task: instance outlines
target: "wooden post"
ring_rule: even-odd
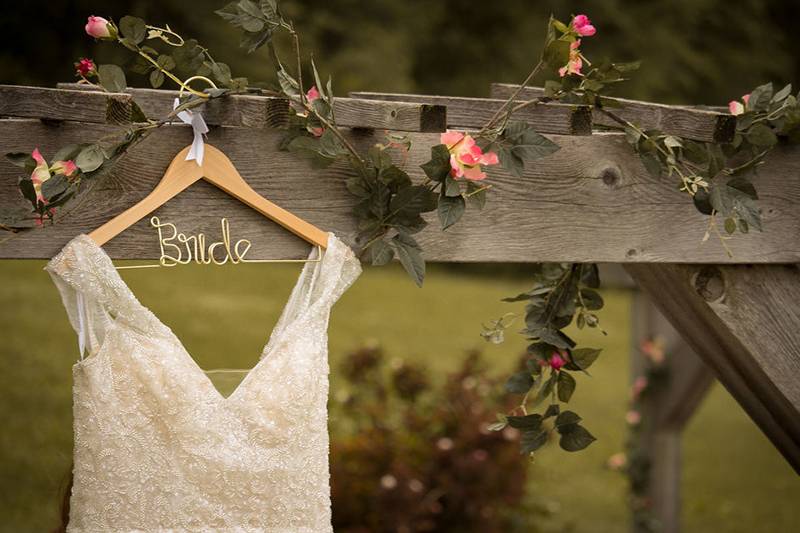
[[[797,265],[707,265],[631,264],[624,266],[637,283],[650,294],[654,302],[686,340],[713,370],[717,377],[796,470],[800,471],[800,336],[800,270]]]
[[[650,459],[645,488],[649,512],[658,525],[660,533],[676,533],[680,532],[681,500],[680,490],[682,463],[682,437],[683,429],[704,398],[713,381],[713,374],[656,308],[649,297],[640,290],[635,290],[632,311],[632,351],[631,366],[633,379],[643,374],[647,362],[639,347],[642,340],[659,336],[665,343],[665,382],[653,385],[643,398],[643,420],[639,435]],[[650,533],[651,529],[633,521],[633,533]]]

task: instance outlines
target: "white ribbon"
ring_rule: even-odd
[[[195,160],[199,166],[202,166],[204,155],[204,141],[203,137],[209,130],[200,112],[193,112],[189,110],[185,110],[178,113],[177,116],[181,121],[192,126],[194,134],[194,139],[186,158],[187,161],[191,160]],[[181,104],[178,97],[174,101],[173,109],[175,109]]]

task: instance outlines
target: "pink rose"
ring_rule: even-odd
[[[553,370],[558,371],[566,364],[566,352],[562,351],[561,353],[555,352],[552,355],[549,361],[549,365]]]
[[[613,455],[607,460],[607,466],[612,470],[618,471],[622,469],[626,466],[627,462],[627,457],[625,453],[620,452]]]
[[[87,22],[85,26],[85,30],[87,34],[97,39],[102,39],[111,40],[115,39],[117,34],[116,29],[113,24],[112,24],[105,18],[92,15],[88,17]]]
[[[57,161],[50,167],[50,171],[56,174],[62,174],[69,178],[72,174],[76,172],[78,167],[71,159],[66,161]]]
[[[463,178],[472,181],[479,181],[485,179],[486,175],[481,169],[481,165],[496,165],[499,161],[498,156],[493,152],[484,153],[471,136],[455,131],[448,131],[441,134],[440,142],[447,146],[450,156],[451,175],[456,179]]]
[[[31,175],[31,180],[33,183],[36,194],[37,200],[47,203],[41,192],[42,186],[51,176],[47,163],[37,148],[35,148],[31,154],[36,163],[36,166]]]
[[[87,58],[82,58],[75,64],[76,72],[80,75],[84,77],[94,74],[96,70],[96,65],[91,59]]]
[[[592,36],[596,34],[596,29],[591,23],[588,17],[584,14],[579,14],[574,17],[572,23],[573,28],[578,35],[583,36]]]
[[[320,94],[316,87],[317,86],[312,86],[306,94],[306,98],[309,103],[311,103],[316,100],[320,97]]]
[[[636,399],[644,392],[648,385],[648,381],[647,377],[643,376],[638,376],[634,381],[632,388],[632,398]]]
[[[581,75],[582,64],[582,60],[579,48],[582,40],[578,39],[570,44],[570,51],[569,60],[567,65],[559,69],[559,75],[563,77],[569,74]]]
[[[641,421],[641,415],[638,411],[634,410],[630,410],[625,414],[625,419],[628,425],[633,426],[638,425]]]
[[[746,94],[740,99],[745,103],[743,104],[734,100],[729,102],[729,110],[732,115],[738,115],[743,114],[746,110],[750,98],[750,94]]]

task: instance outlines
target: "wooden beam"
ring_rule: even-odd
[[[334,98],[334,111],[338,124],[343,127],[384,129],[413,132],[441,132],[446,130],[446,109],[442,106],[423,103],[397,102],[351,98]],[[203,109],[204,118],[209,125],[260,128],[280,127],[285,125],[290,111],[289,101],[283,98],[249,95],[229,95],[224,98],[214,99],[208,102]],[[178,91],[135,88],[127,88],[128,92],[149,118],[163,117],[172,109],[174,100],[178,95]],[[58,88],[94,91],[93,87],[72,83],[59,83]]]
[[[402,102],[423,103],[446,106],[447,110],[447,126],[455,128],[479,128],[492,118],[506,100],[475,98],[390,93],[354,92],[349,94],[356,98]],[[541,133],[571,135],[590,135],[592,131],[592,122],[591,109],[587,106],[548,103],[524,108],[514,114],[514,118],[528,123]]]
[[[796,265],[674,265],[662,264],[636,265],[630,264],[625,267],[637,283],[650,294],[654,302],[693,348],[713,370],[717,377],[796,470],[800,472],[800,341],[800,268]]]
[[[131,96],[123,93],[109,93],[97,91],[65,90],[46,88],[0,85],[0,116],[76,121],[80,122],[120,124],[131,122]]]
[[[658,129],[666,133],[700,141],[717,142],[730,142],[735,134],[736,118],[728,113],[722,113],[681,106],[676,106],[616,98],[609,98],[622,106],[613,110],[619,116],[646,129]],[[512,84],[492,83],[490,93],[492,98],[509,98],[518,87]],[[544,89],[535,87],[526,87],[519,95],[519,100],[527,100],[544,95]],[[593,115],[594,124],[609,127],[619,127],[619,125],[602,113],[595,111]]]
[[[550,136],[562,149],[529,165],[523,177],[517,179],[498,166],[489,167],[486,183],[492,185],[484,212],[469,210],[461,222],[442,233],[434,213],[428,219],[431,225],[418,236],[428,261],[523,262],[556,261],[641,262],[800,262],[800,182],[794,178],[800,173],[800,152],[778,148],[761,169],[758,182],[765,232],[738,236],[728,242],[736,255],[730,259],[718,242],[701,243],[707,222],[672,180],[651,177],[619,133],[605,133],[588,136]],[[276,150],[283,133],[273,129],[213,128],[207,140],[227,153],[249,184],[271,200],[315,224],[349,239],[354,234],[353,199],[344,184],[351,171],[344,162],[319,171],[298,155]],[[50,257],[77,233],[90,231],[143,197],[155,186],[173,156],[192,141],[190,127],[170,124],[131,150],[106,181],[73,214],[54,226],[23,233],[0,245],[0,258]],[[252,258],[295,257],[308,252],[305,245],[287,236],[285,232],[214,189],[199,183],[167,204],[160,211],[162,219],[174,221],[186,231],[216,234],[220,216],[228,216],[235,236],[253,239]],[[66,144],[90,141],[121,129],[103,125],[67,122],[55,126],[32,120],[0,120],[0,152],[29,151],[38,146],[46,158]],[[159,249],[145,221],[114,239],[106,248],[116,257],[154,257]],[[439,134],[411,134],[412,147],[404,164],[399,150],[396,158],[418,183],[425,179],[419,165],[430,159],[430,147],[439,142]],[[22,200],[16,186],[21,169],[0,158],[0,213]],[[363,149],[385,140],[381,132],[351,130],[344,132]]]

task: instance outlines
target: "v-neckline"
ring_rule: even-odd
[[[228,403],[232,401],[272,353],[283,335],[302,317],[309,306],[309,302],[296,302],[297,297],[308,300],[325,262],[329,251],[335,240],[333,234],[329,233],[328,247],[318,259],[313,256],[321,249],[314,246],[308,257],[309,260],[316,259],[320,260],[306,263],[302,268],[278,319],[260,353],[258,361],[248,370],[234,389],[228,396],[224,396],[214,384],[212,380],[188,350],[182,340],[148,307],[142,304],[133,291],[115,268],[111,259],[102,247],[87,235],[79,235],[105,259],[103,266],[107,271],[107,275],[116,279],[128,297],[138,305],[138,310],[150,316],[159,329],[168,335],[192,370],[199,374],[205,385],[213,391],[215,401],[221,404]],[[306,303],[287,323],[287,313],[292,305],[296,305]],[[297,293],[309,275],[311,276],[307,290],[303,293]],[[115,320],[114,326],[119,327]]]

